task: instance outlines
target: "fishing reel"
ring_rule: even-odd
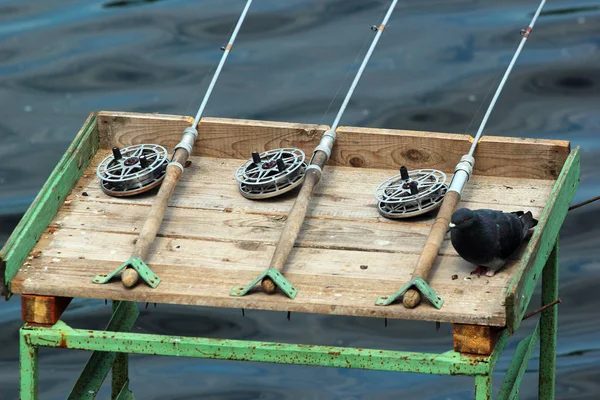
[[[375,197],[378,202],[378,207],[380,214],[387,218],[394,219],[400,219],[414,217],[436,209],[440,207],[444,196],[448,188],[446,184],[446,176],[442,171],[431,169],[425,169],[410,171],[403,165],[400,169],[400,175],[393,176],[382,183],[375,189]]]
[[[165,148],[156,144],[139,144],[120,149],[117,147],[112,148],[112,154],[106,157],[99,165],[97,169],[97,175],[100,179],[100,185],[104,193],[113,196],[120,197],[131,196],[146,192],[160,185],[165,176],[168,163],[168,154]]]
[[[253,152],[252,157],[240,166],[235,173],[235,177],[239,184],[239,191],[245,198],[256,200],[274,197],[290,191],[302,184],[307,166],[304,152],[296,148],[283,148],[271,150],[261,153]]]

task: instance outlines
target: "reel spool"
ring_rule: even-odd
[[[284,148],[280,149],[271,150],[261,153],[253,152],[251,158],[239,167],[235,174],[235,178],[239,183],[239,190],[242,195],[249,199],[264,199],[274,197],[290,191],[302,184],[307,165],[305,161],[305,156],[304,152],[296,148]]]
[[[165,176],[168,160],[167,158],[168,154],[165,148],[156,144],[139,144],[120,149],[117,147],[112,148],[112,155],[107,156],[100,164],[97,169],[97,175],[100,179],[100,185],[104,193],[113,196],[120,197],[131,196],[146,192],[160,185]]]
[[[394,219],[408,218],[420,215],[440,207],[444,196],[448,188],[446,184],[446,176],[442,171],[431,169],[425,169],[409,171],[404,166],[400,168],[400,174],[390,178],[382,183],[376,188],[375,197],[378,202],[378,207],[380,214],[387,218]]]

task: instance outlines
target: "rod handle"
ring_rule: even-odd
[[[122,272],[121,279],[123,285],[127,288],[131,288],[137,284],[139,280],[139,275],[137,271],[135,269],[128,267]]]
[[[319,182],[321,178],[321,172],[311,168],[307,170],[302,186],[288,216],[278,243],[271,260],[270,266],[280,271],[285,264],[294,246],[306,216],[314,188]],[[321,171],[328,159],[328,155],[323,150],[316,150],[310,164],[318,166]],[[275,283],[267,276],[261,281],[261,285],[264,291],[268,293],[273,293],[276,288]]]
[[[167,210],[169,201],[183,173],[179,167],[172,165],[168,165],[166,171],[165,177],[161,185],[157,195],[136,241],[132,256],[145,260],[156,237]],[[131,288],[137,284],[139,280],[139,274],[135,269],[127,267],[122,273],[121,278],[122,284],[127,288]],[[173,160],[184,166],[189,156],[187,150],[183,149],[176,149]]]
[[[418,276],[426,281],[438,254],[448,228],[452,214],[460,202],[461,198],[459,193],[455,191],[448,191],[445,196],[440,209],[433,224],[412,276],[414,278]],[[415,289],[410,289],[403,295],[403,303],[406,308],[413,308],[420,304],[421,298],[419,291]]]

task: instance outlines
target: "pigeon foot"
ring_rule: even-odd
[[[475,275],[479,276],[484,273],[486,273],[485,268],[486,267],[478,266],[472,271],[471,271],[470,275],[476,274]]]
[[[488,277],[492,277],[494,276],[496,271],[489,269],[491,270],[487,270],[485,274]]]

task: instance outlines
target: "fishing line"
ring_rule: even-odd
[[[521,31],[522,35],[522,38],[516,52],[515,52],[507,69],[496,91],[480,125],[471,147],[468,154],[471,158],[482,135],[488,120],[499,97],[514,66],[540,14],[542,9],[545,4],[546,0],[542,0],[539,5],[534,16],[531,21],[531,22],[527,28]]]
[[[329,158],[336,139],[336,134],[335,130],[338,126],[351,97],[379,40],[396,5],[398,0],[393,0],[380,25],[371,27],[376,34],[359,68],[330,129],[323,134],[319,143],[313,151],[311,159],[306,168],[301,189],[287,218],[283,230],[271,259],[268,271],[276,271],[280,274],[279,270],[285,265],[294,246],[307,213],[310,202],[314,189],[321,179],[323,169]],[[275,292],[275,284],[268,273],[262,280],[261,284],[264,291],[270,293]],[[258,158],[253,164],[252,168],[263,169],[261,157],[257,154]],[[296,290],[293,288],[285,290],[291,298],[295,297]]]
[[[473,155],[492,111],[518,58],[541,12],[546,0],[542,0],[539,5],[528,27],[522,30],[522,36],[521,41],[506,70],[502,79],[493,97],[481,123],[468,154],[463,155],[455,168],[455,172],[447,192],[442,201],[441,208],[436,217],[433,225],[427,238],[412,275],[413,279],[419,278],[423,280],[427,279],[439,252],[453,213],[461,201],[461,194],[472,173],[475,160]],[[421,301],[421,293],[416,289],[412,288],[403,295],[403,303],[406,308],[415,308]]]
[[[376,32],[375,36],[351,85],[330,129],[324,133],[320,143],[315,149],[311,159],[307,164],[305,154],[301,149],[292,148],[275,149],[260,153],[256,152],[252,153],[252,157],[242,164],[235,172],[235,177],[238,182],[238,188],[241,195],[247,198],[255,200],[275,197],[293,190],[303,184],[306,172],[317,167],[312,161],[316,153],[321,152],[329,158],[335,138],[335,131],[369,59],[391,15],[397,0],[393,0],[380,26],[372,26],[371,30]],[[335,96],[321,119],[322,121],[335,99]],[[358,52],[357,57],[362,53],[362,49]],[[345,84],[342,82],[338,91]],[[317,166],[321,170],[322,166]]]
[[[361,47],[357,53],[354,59],[348,68],[344,77],[342,81],[338,87],[333,97],[329,103],[328,106],[319,121],[318,125],[321,125],[326,116],[330,110],[339,93],[346,82],[358,60],[360,55],[363,51],[369,40],[373,35],[369,34],[365,36],[365,39]],[[382,17],[385,12],[385,9],[381,11],[377,20],[381,20]],[[373,27],[370,28],[373,29]]]
[[[157,145],[144,145],[131,155],[116,148],[113,149],[113,165],[122,168],[121,178],[129,171],[135,171],[135,178],[139,180],[147,176],[138,176],[148,169],[155,175],[157,170],[161,172],[160,182],[157,177],[152,175],[149,184],[144,183],[145,187],[155,187],[157,183],[162,183],[133,248],[130,259],[121,265],[121,281],[125,287],[130,288],[136,285],[140,278],[140,271],[144,270],[146,258],[159,230],[165,215],[169,201],[174,192],[176,186],[184,172],[184,167],[192,152],[194,144],[198,136],[197,127],[220,74],[250,7],[252,0],[247,1],[227,44],[223,49],[223,54],[210,82],[209,86],[195,116],[193,124],[185,129],[179,143],[175,146],[170,162],[165,161],[167,156],[159,158],[158,154],[162,154],[164,148]],[[150,287],[154,288],[161,282],[160,278],[152,273],[143,273],[143,279]],[[93,283],[105,283],[107,277],[98,275],[93,279]],[[144,146],[150,146],[149,151],[155,152],[146,156]],[[109,163],[104,172],[111,170]],[[141,189],[137,188],[134,193],[139,193]],[[102,179],[101,171],[98,169],[98,173]]]
[[[198,89],[194,95],[190,100],[187,107],[186,106],[185,114],[187,115],[190,109],[192,104],[197,101],[202,90],[201,88],[202,88],[206,80],[212,73],[215,68],[215,65],[211,63],[211,64],[208,70],[204,75],[200,84],[198,87]],[[228,37],[231,37],[232,33],[235,28],[236,25],[231,25],[228,32]],[[226,50],[224,46],[223,45],[220,49],[222,51]]]
[[[167,165],[173,165],[183,171],[183,166],[191,154],[194,143],[198,135],[196,128],[227,58],[253,0],[248,0],[231,34],[227,45],[222,48],[223,54],[215,71],[194,119],[193,125],[184,130],[181,140],[175,147],[169,163],[167,150],[162,146],[151,144],[144,144],[132,146],[121,149],[115,147],[110,155],[101,162],[97,169],[97,175],[100,179],[101,188],[107,194],[113,196],[131,196],[146,192],[161,185],[167,174]],[[176,152],[186,151],[185,159],[183,163],[176,160]],[[201,86],[208,75],[203,78]]]
[[[502,74],[501,68],[494,76],[493,82],[489,85],[483,98],[479,103],[477,108],[464,133],[467,134],[471,126],[477,117],[481,109],[488,98],[494,87],[496,87],[496,83]],[[511,52],[508,54],[514,54],[516,48],[517,48],[518,44],[521,39],[517,38],[511,48]]]

